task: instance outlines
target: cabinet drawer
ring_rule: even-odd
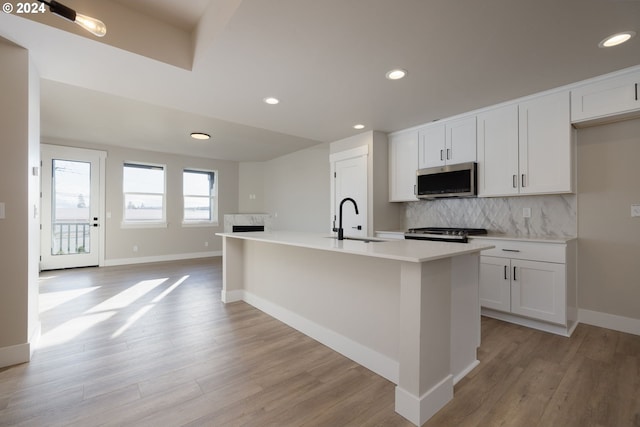
[[[471,242],[484,243],[494,245],[495,248],[482,251],[482,256],[489,256],[537,261],[541,261],[557,263],[566,263],[566,244],[558,243],[532,242],[503,240],[483,239],[473,238]]]

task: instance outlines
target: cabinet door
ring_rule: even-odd
[[[573,191],[573,160],[572,133],[570,121],[570,108],[568,91],[539,97],[519,104],[519,182],[521,194],[537,194],[564,193]]]
[[[571,118],[573,122],[577,122],[608,117],[640,110],[640,70],[631,74],[607,79],[577,88],[571,91]]]
[[[446,135],[444,123],[439,123],[426,126],[419,131],[419,169],[433,167],[441,166],[445,164],[445,135]]]
[[[478,196],[505,196],[517,194],[519,190],[518,181],[518,105],[512,104],[481,113],[477,117],[478,179]]]
[[[480,273],[479,288],[480,306],[506,312],[511,312],[511,293],[510,276],[511,272],[510,263],[510,259],[496,257],[480,256]]]
[[[566,279],[565,264],[560,264],[520,260],[511,260],[511,309],[512,313],[564,325],[566,321]]]
[[[418,130],[389,135],[389,169],[390,191],[390,201],[395,202],[414,201],[419,199],[415,196],[416,174],[418,167]]]
[[[452,121],[445,124],[446,131],[445,160],[447,164],[463,163],[468,162],[475,162],[477,158],[476,147],[477,136],[476,133],[476,116]]]

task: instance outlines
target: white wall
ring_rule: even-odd
[[[578,130],[578,280],[579,308],[587,310],[640,320],[640,218],[631,218],[630,213],[631,204],[640,204],[640,119]]]
[[[273,223],[274,229],[283,229],[299,231],[324,232],[329,232],[330,217],[329,200],[330,195],[329,186],[330,180],[329,149],[328,144],[321,144],[280,157],[265,163],[264,167],[265,205],[266,212],[274,215]]]
[[[0,324],[0,367],[28,361],[32,350],[30,341],[38,331],[37,297],[38,258],[32,247],[39,247],[38,229],[39,223],[36,212],[39,195],[39,178],[32,175],[32,168],[39,166],[37,143],[39,136],[38,110],[39,106],[38,76],[26,50],[0,38],[0,62],[1,66],[0,95],[0,202],[5,203],[5,219],[0,219]]]
[[[265,162],[245,162],[239,164],[239,208],[238,213],[261,213],[265,212],[265,199],[264,201],[265,185],[264,179],[265,173]]]

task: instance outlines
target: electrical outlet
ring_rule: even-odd
[[[138,248],[139,249],[137,245],[134,245],[133,248],[133,252],[138,252]]]
[[[640,217],[640,204],[634,204],[632,205],[631,206],[631,217]]]
[[[207,241],[205,241],[204,246],[207,247],[209,246],[209,242]]]
[[[523,217],[526,218],[530,218],[531,216],[531,208],[523,208]]]

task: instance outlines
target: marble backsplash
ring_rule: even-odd
[[[455,227],[486,228],[492,233],[504,234],[522,237],[573,237],[577,235],[577,195],[547,195],[545,196],[529,196],[494,198],[460,198],[444,199],[429,201],[405,202],[405,229],[430,226]],[[523,218],[523,208],[531,208],[531,218]]]

